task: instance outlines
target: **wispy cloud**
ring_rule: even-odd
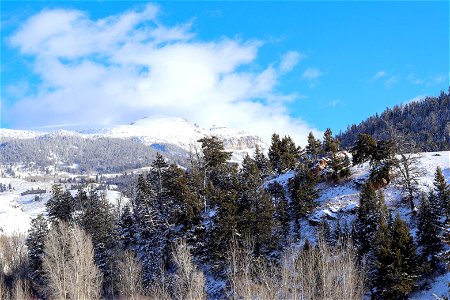
[[[398,76],[390,74],[384,70],[380,70],[374,74],[371,78],[370,81],[373,82],[382,82],[386,88],[390,88],[398,82],[399,80]]]
[[[372,81],[375,81],[386,76],[388,74],[383,70],[381,70],[377,72],[372,76]]]
[[[422,77],[418,77],[414,74],[409,74],[407,78],[409,82],[414,84],[417,85],[423,85],[427,87],[439,85],[447,81],[448,81],[448,76],[444,74],[440,74],[430,75]]]
[[[335,108],[336,106],[340,104],[341,101],[338,99],[333,99],[332,101],[328,102],[326,106],[331,108]]]
[[[282,56],[282,57],[280,65],[280,71],[283,72],[289,72],[301,61],[306,57],[302,54],[296,51],[290,51],[286,53]]]
[[[318,68],[314,68],[310,67],[306,69],[302,75],[302,79],[309,81],[317,80],[317,79],[323,75],[323,74]]]
[[[32,127],[65,124],[124,124],[147,115],[162,114],[184,117],[205,127],[217,124],[243,129],[260,135],[268,141],[273,131],[288,134],[298,141],[304,142],[309,131],[318,132],[300,119],[291,117],[285,102],[297,99],[297,95],[280,93],[276,88],[285,73],[293,69],[302,57],[300,53],[292,51],[283,56],[279,69],[273,67],[274,63],[259,70],[252,68],[258,58],[258,51],[262,45],[260,41],[224,38],[210,41],[200,41],[191,31],[191,23],[167,27],[158,20],[159,6],[147,5],[102,19],[93,19],[83,11],[67,9],[44,10],[28,18],[8,40],[9,45],[31,59],[32,72],[40,78],[39,82],[27,95],[6,102],[14,104],[2,108],[4,117],[15,127]],[[304,72],[304,79],[310,80],[317,79],[321,74],[320,70],[311,68]]]

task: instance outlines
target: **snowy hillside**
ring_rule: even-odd
[[[162,116],[151,116],[136,121],[128,125],[118,125],[98,128],[94,129],[70,130],[60,130],[48,132],[41,132],[20,130],[0,129],[0,140],[5,142],[18,140],[38,138],[43,139],[74,137],[90,139],[111,138],[138,141],[159,151],[165,152],[173,156],[183,156],[197,145],[198,140],[207,136],[216,135],[223,141],[225,149],[232,152],[232,161],[239,162],[248,154],[253,155],[256,146],[267,150],[267,145],[263,142],[261,138],[243,131],[222,127],[214,127],[209,130],[201,128],[198,125],[181,118]]]
[[[39,136],[45,134],[45,132],[41,132],[26,130],[14,130],[12,129],[0,128],[0,141],[4,140],[13,139],[21,139],[34,138]]]

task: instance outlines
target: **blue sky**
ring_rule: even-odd
[[[2,1],[1,126],[8,128],[74,127],[128,123],[145,115],[160,114],[182,116],[205,127],[219,125],[241,128],[267,137],[274,131],[291,135],[301,143],[310,129],[318,134],[330,126],[335,133],[389,107],[428,95],[436,95],[449,88],[449,1],[418,1],[315,2],[311,1],[259,2],[138,2],[122,1],[50,2]]]

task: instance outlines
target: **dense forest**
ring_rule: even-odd
[[[56,132],[34,138],[24,139],[8,139],[0,140],[0,164],[5,165],[24,164],[28,170],[44,171],[53,166],[57,172],[62,171],[79,174],[92,172],[99,173],[108,173],[121,172],[150,165],[156,155],[157,149],[164,152],[165,156],[180,164],[185,165],[188,152],[174,145],[157,145],[150,147],[138,140],[106,137],[88,138],[75,134],[60,134]]]
[[[450,189],[439,167],[436,171],[434,183],[428,194],[418,194],[414,182],[414,160],[405,155],[397,156],[399,144],[390,140],[379,140],[368,134],[360,134],[351,150],[352,157],[341,151],[339,141],[328,128],[321,141],[311,133],[304,149],[296,145],[289,136],[274,135],[267,156],[258,149],[253,157],[246,156],[241,166],[227,162],[230,156],[217,137],[209,137],[199,140],[200,147],[190,157],[188,170],[169,163],[158,153],[149,172],[138,176],[130,199],[113,207],[103,194],[92,186],[79,189],[75,196],[58,185],[53,186],[52,197],[47,203],[47,218],[41,215],[34,219],[27,237],[2,237],[2,272],[0,276],[0,298],[23,299],[33,297],[45,299],[207,299],[362,299],[364,294],[376,299],[406,299],[408,294],[419,287],[423,288],[431,277],[444,272],[449,259],[441,251],[450,241]],[[320,191],[317,187],[319,182],[340,183],[350,175],[350,164],[357,165],[370,161],[370,175],[361,186],[360,201],[353,224],[334,224],[333,228],[326,220],[317,226],[317,235],[311,239],[304,238],[302,225],[316,206]],[[381,187],[389,183],[394,170],[398,170],[404,188],[404,205],[415,217],[416,239],[410,233],[410,225],[386,205]],[[295,173],[285,186],[274,179],[287,172]],[[419,207],[413,206],[417,197],[421,198]]]
[[[449,93],[441,92],[440,97],[427,97],[421,100],[395,106],[387,109],[379,115],[372,116],[357,125],[354,124],[348,127],[346,131],[338,135],[342,148],[348,148],[352,147],[359,134],[363,133],[373,135],[376,139],[389,138],[390,127],[401,133],[409,140],[409,152],[426,151],[439,151],[450,150],[450,87]]]

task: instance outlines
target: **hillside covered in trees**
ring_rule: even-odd
[[[157,154],[149,171],[140,174],[134,183],[130,198],[113,206],[95,186],[80,187],[77,191],[64,190],[61,185],[54,185],[50,198],[45,204],[46,212],[33,220],[27,236],[3,236],[0,245],[3,266],[0,276],[0,297],[18,299],[34,297],[45,299],[228,299],[362,299],[364,295],[377,299],[404,299],[414,291],[428,286],[434,277],[446,274],[450,236],[450,188],[446,178],[448,169],[436,168],[426,193],[418,188],[417,162],[413,157],[395,154],[395,144],[389,140],[377,140],[370,135],[361,134],[351,151],[352,156],[339,150],[339,142],[328,128],[321,141],[311,133],[304,149],[296,145],[289,136],[274,135],[267,155],[258,149],[253,157],[247,156],[241,166],[228,162],[230,155],[216,136],[199,140],[201,147],[197,155],[191,157],[189,169],[183,169]],[[352,208],[325,206],[323,193],[334,189],[354,190],[359,203]],[[369,172],[353,182],[350,176],[363,164]],[[395,184],[400,193],[400,198],[385,200],[385,191],[390,197],[394,191],[386,188]],[[335,205],[346,201],[340,195]]]
[[[377,139],[387,138],[389,134],[389,127],[393,128],[396,132],[402,134],[409,142],[409,152],[426,151],[439,151],[450,150],[450,87],[448,95],[442,91],[439,97],[427,97],[422,100],[405,104],[397,105],[392,108],[388,108],[379,115],[377,114],[368,118],[357,125],[354,124],[348,127],[347,130],[337,136],[340,141],[343,148],[348,148],[352,147],[359,135],[363,133],[372,135]]]

